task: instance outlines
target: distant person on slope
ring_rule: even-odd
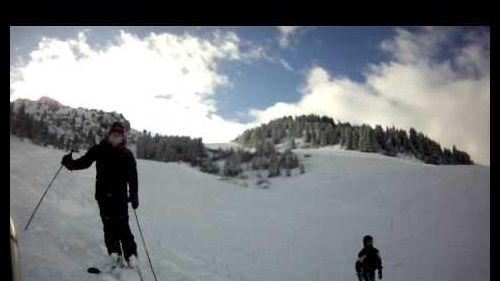
[[[375,281],[375,270],[378,270],[378,275],[379,279],[382,279],[382,261],[378,250],[373,245],[373,238],[369,235],[363,236],[363,242],[364,246],[362,250],[358,253],[358,259],[356,262],[355,267],[356,271],[359,281]]]
[[[96,185],[95,198],[98,204],[103,225],[104,233],[104,239],[107,250],[112,260],[112,268],[127,266],[124,262],[123,255],[129,267],[137,267],[137,247],[129,225],[128,208],[128,202],[131,202],[133,209],[137,209],[139,204],[138,197],[138,179],[135,159],[131,151],[126,147],[126,143],[124,126],[119,122],[114,122],[106,138],[99,143],[90,148],[85,155],[80,158],[73,160],[71,154],[65,155],[62,159],[62,164],[69,170],[79,170],[89,168],[95,160],[96,162]]]

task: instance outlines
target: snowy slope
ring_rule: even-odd
[[[311,157],[304,158],[307,173],[300,175],[296,169],[291,177],[271,178],[269,189],[245,188],[215,176],[203,173],[183,164],[138,160],[140,188],[140,205],[138,212],[158,279],[172,281],[184,280],[253,281],[355,280],[354,263],[363,235],[372,234],[375,245],[381,252],[384,263],[384,280],[433,281],[444,280],[483,281],[490,280],[490,168],[478,166],[434,166],[378,155],[324,148],[317,150],[296,150],[300,156],[307,152]],[[63,151],[40,147],[11,138],[10,191],[11,214],[17,222],[20,234],[21,273],[24,280],[99,280],[84,272],[87,266],[101,262],[106,257],[97,205],[93,199],[95,167],[77,172],[61,171],[27,232],[22,231],[35,205],[58,167]],[[139,247],[140,265],[146,280],[153,280],[135,223],[131,215],[131,225]],[[131,280],[124,276],[108,277],[104,280]]]

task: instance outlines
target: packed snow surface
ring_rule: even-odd
[[[406,159],[386,157],[382,155],[343,151],[332,148],[294,150],[304,162],[307,172],[301,175],[298,169],[293,170],[291,177],[269,178],[269,189],[257,188],[255,173],[248,172],[248,179],[231,180],[200,172],[186,164],[138,160],[140,206],[137,211],[158,281],[307,281],[356,280],[354,264],[365,234],[374,236],[374,246],[380,250],[384,266],[384,280],[413,281],[490,281],[490,168],[481,166],[433,166]],[[64,151],[38,146],[11,136],[10,143],[10,212],[18,227],[19,237],[21,276],[23,281],[88,280],[139,280],[137,275],[124,273],[96,275],[86,273],[87,267],[107,263],[107,255],[103,240],[102,226],[94,197],[95,165],[86,170],[76,171],[61,170],[27,231],[22,230],[58,167]],[[154,280],[140,237],[134,215],[130,209],[130,224],[138,245],[140,268],[145,280]]]

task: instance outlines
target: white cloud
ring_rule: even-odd
[[[277,27],[280,33],[279,38],[279,44],[282,48],[286,48],[290,46],[292,42],[292,40],[294,33],[301,27],[297,26],[279,26]]]
[[[460,149],[466,150],[477,163],[489,165],[490,157],[490,111],[489,34],[481,34],[470,30],[464,38],[465,44],[455,45],[454,56],[450,60],[440,61],[433,58],[448,41],[455,30],[434,28],[426,28],[420,33],[412,33],[399,29],[394,39],[382,43],[381,48],[393,55],[394,59],[390,62],[370,66],[366,74],[366,82],[360,83],[346,78],[334,76],[321,67],[313,66],[308,73],[305,85],[301,89],[303,96],[297,103],[278,103],[264,110],[253,110],[248,111],[255,119],[256,124],[286,115],[296,115],[312,113],[329,115],[344,122],[365,123],[372,125],[379,124],[407,129],[411,127],[424,132],[430,137],[440,142],[442,146],[449,147],[455,145]]]
[[[286,60],[282,59],[279,60],[280,63],[286,70],[291,71],[295,71],[295,69],[291,66],[290,65]]]
[[[285,70],[293,72],[297,71],[285,60],[276,55],[269,55],[265,48],[262,46],[256,45],[250,42],[242,42],[243,47],[248,51],[242,51],[241,58],[243,62],[247,63],[251,63],[252,61],[261,59],[273,64],[281,65]]]
[[[159,133],[173,135],[188,135],[196,137],[203,137],[205,142],[215,142],[226,141],[242,131],[246,127],[236,122],[226,121],[216,115],[216,103],[214,95],[217,88],[230,85],[228,78],[217,70],[218,61],[227,60],[237,60],[251,56],[239,50],[240,39],[234,32],[215,32],[212,39],[203,39],[187,34],[179,36],[171,34],[151,34],[143,38],[122,31],[114,42],[102,49],[95,49],[88,44],[85,34],[81,32],[76,39],[64,40],[44,38],[30,55],[30,59],[26,64],[14,66],[11,70],[11,101],[20,98],[37,99],[42,96],[50,96],[69,106],[95,108],[123,113],[134,128],[151,130]]]
[[[425,32],[419,34],[413,33],[407,30],[399,28],[395,30],[397,34],[395,38],[392,40],[385,41],[381,43],[381,49],[388,52],[394,56],[396,60],[405,63],[414,63],[424,60],[428,61],[438,52],[442,44],[447,41],[449,37],[455,30],[451,28],[444,28],[424,27]]]

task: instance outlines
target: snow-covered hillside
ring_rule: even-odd
[[[41,144],[50,144],[62,148],[86,148],[96,142],[107,133],[112,123],[116,121],[121,121],[128,128],[130,127],[129,122],[122,114],[115,112],[106,112],[101,110],[81,108],[82,107],[74,108],[63,105],[57,101],[47,97],[43,97],[36,101],[25,99],[18,99],[11,103],[11,133],[26,137],[37,141]],[[134,129],[130,128],[127,134],[128,142],[135,142],[140,132]]]
[[[138,213],[158,279],[167,281],[306,281],[356,280],[353,264],[361,247],[363,235],[371,233],[384,261],[384,280],[413,281],[490,281],[490,169],[482,166],[435,166],[379,155],[323,148],[316,150],[295,150],[300,155],[311,154],[305,158],[306,173],[302,175],[295,170],[293,176],[270,179],[270,189],[245,188],[215,176],[202,173],[186,164],[138,160],[140,205]],[[48,183],[59,167],[63,151],[39,146],[10,137],[10,209],[19,229],[21,273],[23,281],[86,280],[126,280],[86,274],[86,267],[106,260],[100,219],[94,196],[95,168],[73,172],[62,170],[45,199],[27,232],[21,231]],[[153,280],[135,222],[131,214],[131,226],[139,247],[140,265],[146,280]]]

